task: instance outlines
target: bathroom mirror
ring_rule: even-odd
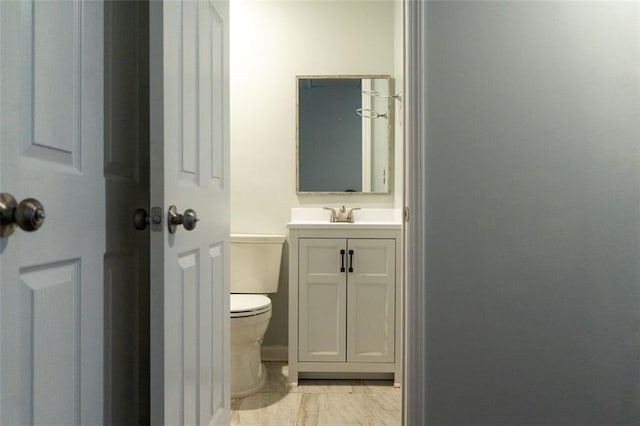
[[[296,81],[297,93],[297,193],[301,195],[308,194],[389,194],[392,186],[392,169],[393,91],[391,77],[384,75],[354,75],[350,76],[298,76]]]

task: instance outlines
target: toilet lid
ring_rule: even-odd
[[[250,316],[257,315],[261,313],[269,311],[271,308],[271,301],[267,296],[252,294],[230,294],[230,307],[231,317]]]

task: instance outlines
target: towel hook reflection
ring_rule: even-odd
[[[381,118],[388,118],[387,114],[385,113],[379,113],[370,109],[368,109],[358,108],[357,110],[356,108],[356,113],[360,116],[364,118],[374,119]]]
[[[392,95],[383,95],[378,92],[379,91],[373,90],[362,90],[362,93],[368,95],[375,97],[386,99],[395,99],[399,101],[402,101],[402,94],[400,93]]]

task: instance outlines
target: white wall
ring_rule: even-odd
[[[398,50],[398,31],[394,30],[398,8],[393,1],[279,1],[233,0],[231,4],[231,227],[232,233],[270,233],[285,234],[291,207],[337,205],[381,207],[398,207],[402,205],[402,156],[396,154],[393,195],[296,196],[296,166],[295,75],[326,74],[394,74],[401,71],[401,42]],[[274,310],[270,327],[264,345],[287,345],[287,253],[285,249],[279,293],[272,297]],[[396,139],[396,152],[401,152],[401,141]]]

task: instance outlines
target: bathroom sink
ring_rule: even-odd
[[[314,208],[291,208],[291,222],[287,223],[287,227],[306,228],[399,228],[402,224],[402,211],[398,209],[372,208],[364,208],[353,212],[354,219],[354,223],[344,222],[330,222],[330,212],[320,207]],[[348,209],[358,206],[347,206]]]

